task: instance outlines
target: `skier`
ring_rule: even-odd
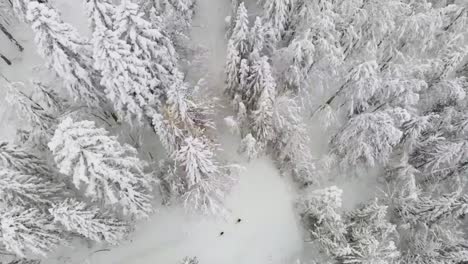
[[[243,220],[241,218],[238,218],[236,223],[239,223]]]

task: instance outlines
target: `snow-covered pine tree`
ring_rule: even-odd
[[[0,169],[3,183],[0,188],[2,192],[0,196],[3,204],[9,207],[20,206],[41,208],[51,203],[55,200],[66,195],[65,185],[55,180],[55,174],[53,170],[49,168],[48,164],[36,156],[32,154],[30,150],[17,146],[10,145],[6,143],[0,143]]]
[[[31,127],[28,140],[31,144],[41,150],[46,148],[47,143],[53,133],[52,129],[56,124],[57,113],[44,108],[30,96],[24,93],[25,87],[24,83],[11,83],[8,85],[9,89],[7,97],[7,101],[16,108],[16,110],[21,117],[26,120]]]
[[[308,76],[312,68],[316,62],[315,60],[316,52],[316,48],[314,44],[310,39],[310,31],[308,31],[302,35],[295,38],[287,48],[287,50],[290,54],[290,64],[285,72],[283,77],[286,89],[295,93],[302,94],[300,95],[307,94],[305,91],[305,87],[307,87],[309,76]]]
[[[301,218],[304,227],[308,230],[313,241],[317,240],[323,250],[328,254],[332,256],[338,256],[348,254],[350,250],[345,237],[346,231],[346,227],[340,212],[342,204],[342,193],[343,191],[335,186],[332,186],[327,188],[315,190],[305,189],[297,202],[296,206]]]
[[[31,175],[37,175],[43,177],[47,179],[53,178],[53,173],[52,171],[45,161],[41,160],[40,158],[33,154],[31,154],[31,151],[25,148],[18,146],[9,144],[3,141],[0,145],[0,161],[2,166],[14,169],[25,173]]]
[[[223,205],[224,199],[227,192],[232,184],[233,179],[229,176],[234,168],[229,166],[224,166],[218,163],[214,158],[214,151],[207,142],[208,139],[203,137],[199,138],[187,137],[181,148],[177,153],[174,160],[186,171],[182,182],[184,186],[183,198],[186,206],[207,214],[221,215],[226,213],[226,209]]]
[[[240,146],[238,150],[241,153],[245,153],[249,161],[255,158],[259,155],[258,150],[259,152],[259,148],[257,145],[257,141],[249,132],[242,140]]]
[[[105,241],[106,243],[116,244],[125,238],[129,231],[128,225],[124,222],[115,218],[108,213],[97,207],[87,205],[83,202],[80,202],[73,199],[68,199],[60,203],[54,204],[49,210],[54,222],[57,223],[69,232],[76,233],[91,240],[99,242]]]
[[[60,231],[56,226],[52,224],[51,217],[37,209],[32,208],[28,209],[22,207],[16,206],[10,209],[2,209],[0,212],[0,242],[5,246],[7,250],[21,257],[31,256],[45,256],[59,246],[65,242],[62,237]]]
[[[268,24],[269,30],[273,31],[273,36],[276,42],[281,41],[285,34],[288,29],[290,21],[291,0],[264,0],[263,9],[264,7],[265,12],[264,16]]]
[[[157,24],[153,24],[143,18],[143,13],[138,11],[138,5],[128,0],[124,0],[117,6],[115,16],[115,30],[119,36],[131,46],[131,50],[137,54],[143,60],[151,66],[148,67],[155,82],[149,85],[155,87],[163,87],[159,89],[165,90],[171,80],[171,76],[176,69],[177,63],[177,55],[173,46],[172,42],[168,37],[161,26]]]
[[[51,200],[57,199],[62,192],[63,185],[54,184],[36,175],[29,175],[21,171],[0,166],[0,181],[1,185],[0,188],[1,192],[0,197],[0,201],[6,206],[12,208],[16,206],[29,207],[42,207],[51,204]]]
[[[47,111],[56,115],[62,114],[69,106],[68,101],[57,93],[54,89],[43,83],[36,81],[32,82],[33,89],[33,93],[32,95],[33,99],[37,100],[42,107]]]
[[[136,118],[137,122],[143,122],[145,115],[145,107],[151,107],[152,103],[157,99],[154,95],[152,89],[149,85],[150,79],[150,75],[147,70],[145,61],[139,58],[136,53],[131,52],[131,46],[126,43],[114,29],[114,17],[116,13],[116,7],[106,1],[101,0],[87,1],[88,18],[93,26],[94,25],[93,31],[94,59],[94,68],[101,72],[102,77],[100,83],[105,89],[105,95],[114,105],[114,107],[119,116],[132,123]]]
[[[395,214],[394,219],[400,226],[401,243],[406,246],[401,249],[403,255],[402,260],[403,263],[426,263],[430,261],[456,263],[467,261],[468,257],[468,251],[464,245],[465,241],[463,229],[463,218],[468,211],[468,201],[466,196],[458,192],[448,193],[436,198],[423,195],[406,203],[402,203],[394,209]]]
[[[240,0],[231,0],[231,11],[230,16],[226,18],[226,22],[228,23],[226,33],[226,38],[228,39],[231,37],[233,30],[235,26],[236,18],[238,10],[239,4],[240,4]],[[229,21],[228,19],[229,17]]]
[[[234,44],[233,41],[229,41],[228,45],[226,63],[225,67],[226,81],[226,85],[225,92],[232,97],[234,97],[238,90],[240,85],[239,75],[240,75],[239,71],[241,59],[239,53]]]
[[[250,30],[249,38],[250,38],[249,42],[252,51],[255,50],[259,52],[262,52],[265,46],[266,39],[266,34],[267,34],[265,26],[264,26],[261,18],[260,17],[256,17],[254,24]]]
[[[87,121],[75,122],[70,118],[66,118],[59,125],[49,145],[60,172],[70,176],[76,188],[85,190],[85,195],[95,200],[114,205],[120,205],[124,214],[130,215],[137,218],[148,217],[152,211],[150,190],[151,188],[148,177],[144,171],[146,164],[138,158],[136,150],[130,146],[120,144],[115,137],[109,136],[107,131],[96,127],[94,122]]]
[[[95,31],[97,27],[104,28],[102,29],[112,30],[114,22],[113,17],[115,14],[115,7],[112,1],[106,0],[85,0],[85,4],[86,12],[88,19],[89,25],[93,32]]]
[[[280,165],[282,171],[291,173],[295,180],[304,185],[309,185],[318,181],[316,163],[310,149],[311,142],[307,131],[307,127],[302,117],[301,107],[293,98],[286,95],[283,95],[276,98],[273,108],[273,127],[275,131],[276,137],[272,144],[274,156],[276,160]]]
[[[58,13],[46,4],[34,1],[28,2],[27,20],[30,24],[35,34],[35,42],[38,48],[39,54],[45,59],[47,66],[53,70],[64,82],[65,86],[73,100],[79,101],[89,106],[98,107],[102,104],[103,100],[102,90],[98,80],[99,75],[92,67],[89,43],[85,39],[81,38],[76,30],[70,25],[62,21]]]
[[[254,135],[261,150],[265,150],[266,146],[275,139],[275,132],[273,126],[273,108],[275,97],[276,88],[274,82],[268,82],[261,92],[260,96],[258,99],[256,108],[251,112],[252,128],[253,135]]]
[[[390,114],[383,112],[376,112],[362,114],[352,118],[332,140],[332,152],[341,157],[341,164],[344,168],[358,164],[368,165],[372,167],[378,164],[383,164],[389,159],[394,147],[399,143],[403,133],[395,126],[394,120]]]
[[[264,56],[260,57],[257,53],[254,52],[251,57],[250,72],[247,81],[247,86],[242,91],[241,97],[247,109],[251,111],[256,109],[260,106],[259,102],[262,95],[264,102],[270,100],[270,106],[273,103],[277,93],[276,88],[276,82],[272,74],[272,70],[269,62],[268,57]]]
[[[399,259],[400,253],[396,245],[398,234],[395,226],[388,221],[387,216],[387,207],[379,204],[378,199],[375,200],[360,207],[347,214],[345,219],[347,227],[347,232],[346,236],[350,247],[350,252],[337,258],[339,262],[348,263],[393,263]]]
[[[248,14],[244,2],[241,2],[238,8],[236,20],[230,40],[237,51],[239,55],[242,59],[248,58],[250,52],[249,35],[249,27]]]
[[[145,17],[155,26],[161,27],[167,34],[173,42],[178,54],[186,56],[190,56],[193,50],[190,46],[189,35],[192,22],[192,18],[195,11],[196,0],[184,0],[180,1],[172,0],[141,0],[139,4],[140,6],[140,10],[145,13]]]
[[[387,207],[381,205],[375,200],[347,213],[342,216],[339,212],[341,205],[341,199],[342,191],[334,186],[328,188],[312,191],[306,190],[302,198],[298,203],[298,209],[300,213],[304,224],[311,234],[312,241],[317,241],[321,248],[331,257],[336,261],[340,263],[391,263],[398,260],[400,254],[396,246],[397,233],[394,225],[388,222],[386,215]]]

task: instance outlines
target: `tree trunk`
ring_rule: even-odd
[[[0,58],[2,58],[5,62],[6,63],[9,65],[11,65],[12,64],[10,60],[2,54],[0,52]]]
[[[14,43],[19,50],[20,51],[22,52],[25,49],[19,43],[5,27],[0,22],[0,30],[7,36],[10,41]]]

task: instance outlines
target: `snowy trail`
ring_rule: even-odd
[[[132,238],[132,242],[128,242],[108,252],[104,252],[94,255],[89,260],[89,264],[128,264],[177,263],[185,256],[197,256],[202,264],[276,264],[291,263],[291,259],[302,250],[302,242],[293,210],[291,201],[293,192],[279,175],[271,162],[265,159],[257,161],[247,166],[227,203],[228,207],[232,210],[232,216],[226,220],[190,215],[186,215],[182,209],[174,208],[166,208],[155,214],[152,220],[140,225]],[[242,218],[242,223],[236,223],[236,218]],[[226,233],[222,236],[218,236],[221,231]]]
[[[225,25],[224,18],[230,14],[230,1],[226,0],[197,0],[197,8],[195,14],[191,36],[193,43],[204,47],[207,51],[207,56],[204,60],[206,67],[208,79],[208,85],[216,91],[217,93],[222,91],[224,66],[226,50],[226,41],[224,37],[225,31]]]

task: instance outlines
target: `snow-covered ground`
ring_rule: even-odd
[[[231,211],[231,216],[226,219],[218,219],[193,215],[188,215],[180,208],[163,208],[149,221],[138,226],[136,231],[129,241],[114,249],[93,254],[88,260],[92,264],[104,264],[109,263],[124,264],[177,263],[185,256],[197,256],[202,264],[241,264],[246,263],[265,264],[269,263],[276,264],[289,263],[302,250],[302,239],[292,207],[293,191],[288,188],[289,184],[279,175],[271,162],[263,159],[251,163],[241,175],[239,183],[234,189],[227,202],[228,207]],[[242,219],[241,223],[236,223],[238,218]],[[220,236],[220,231],[225,234]]]

